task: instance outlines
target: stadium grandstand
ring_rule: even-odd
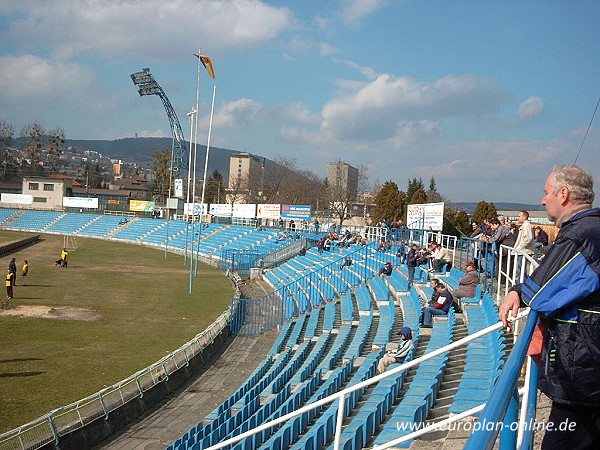
[[[88,237],[153,247],[180,254],[198,255],[200,261],[222,268],[235,283],[238,291],[230,306],[208,329],[155,364],[108,388],[0,436],[0,448],[206,449],[429,448],[533,448],[535,436],[530,424],[536,412],[535,366],[528,362],[526,377],[520,378],[528,341],[538,317],[523,312],[518,337],[506,333],[498,319],[497,306],[510,287],[532,272],[538,263],[526,254],[482,243],[478,240],[404,228],[387,237],[385,228],[349,229],[369,237],[368,245],[337,246],[335,239],[330,251],[318,252],[315,243],[330,227],[285,230],[229,224],[199,224],[182,221],[43,211],[0,209],[0,229]],[[455,289],[469,261],[476,261],[481,283],[473,298],[462,298],[462,311],[434,317],[432,329],[420,328],[418,320],[432,293],[429,280],[435,277]],[[408,282],[408,271],[398,246],[413,242],[423,247],[434,240],[451,252],[452,260],[435,273],[428,263],[417,268],[412,286]],[[378,362],[390,347],[397,343],[402,326],[413,329],[413,347],[403,364],[392,364],[384,373],[377,375]],[[393,274],[380,278],[379,269],[390,260]],[[393,244],[388,252],[377,251],[382,240]],[[504,426],[476,427],[477,420]]]

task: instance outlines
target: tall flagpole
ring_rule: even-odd
[[[193,176],[192,201],[195,205],[196,174],[197,148],[198,122],[199,101],[200,83],[200,69],[202,63],[200,59],[200,49],[198,49],[197,83],[196,100],[196,115],[194,137],[194,146],[193,169],[194,169]],[[195,221],[195,214],[192,214],[192,236],[191,251],[192,249],[190,264],[190,271],[189,292],[192,293],[194,257]]]
[[[211,108],[211,112],[209,124],[208,137],[206,150],[204,170],[202,191],[201,200],[201,218],[202,214],[205,200],[205,190],[207,178],[208,163],[209,157],[210,145],[212,129],[212,124],[214,111],[214,107],[216,92],[216,85],[213,85],[213,94]],[[198,250],[196,253],[196,263],[195,270],[197,276],[198,262]],[[199,240],[202,233],[202,220],[200,220],[201,226],[199,233]],[[198,244],[199,247],[199,241]]]
[[[216,91],[216,84],[213,87],[213,95],[211,108],[211,112],[209,124],[208,136],[206,152],[204,170],[203,184],[202,191],[202,195],[201,200],[203,206],[205,197],[205,191],[207,175],[208,165],[210,146],[212,127],[213,116]]]

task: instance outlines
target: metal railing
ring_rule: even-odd
[[[405,370],[418,365],[425,361],[436,357],[449,351],[467,344],[479,338],[502,328],[502,322],[490,326],[411,361],[400,365],[381,374],[349,387],[273,420],[267,422],[253,429],[211,446],[208,450],[214,450],[226,447],[260,432],[267,430],[307,412],[338,400],[337,418],[333,448],[339,450],[343,422],[345,415],[345,400],[348,395],[392,376],[396,375]],[[427,427],[389,443],[385,448],[427,433],[431,430]],[[462,419],[463,415],[450,418],[445,424]],[[516,320],[526,317],[529,311],[522,311]]]
[[[168,381],[170,375],[185,366],[189,365],[189,361],[214,341],[217,336],[222,332],[229,322],[229,311],[226,311],[206,329],[178,349],[146,368],[136,373],[116,384],[69,405],[58,408],[39,418],[15,429],[0,435],[0,449],[36,449],[53,442],[58,446],[61,436],[78,429],[100,418],[108,418],[111,413],[131,400],[143,397],[145,392],[160,383]]]
[[[248,299],[232,298],[230,330],[233,334],[252,335],[257,335],[294,317],[310,309],[317,303],[323,303],[332,299],[349,289],[348,283],[342,278],[331,275],[341,273],[341,262],[332,261],[320,266],[309,268],[300,276],[305,282],[295,279],[276,289],[269,294],[259,299]],[[353,260],[353,265],[345,270],[352,270],[361,282],[376,275],[383,262],[371,257],[374,252],[372,247],[361,247],[347,255]],[[331,289],[327,289],[328,293],[318,289],[319,283],[327,283]]]
[[[377,448],[388,448],[423,435],[483,410],[478,420],[488,423],[506,422],[501,435],[501,448],[514,448],[518,441],[521,448],[530,448],[533,440],[531,421],[535,415],[536,366],[528,359],[524,400],[519,421],[517,416],[518,406],[517,383],[533,330],[537,322],[537,313],[526,308],[514,319],[515,323],[524,317],[529,316],[520,334],[517,332],[518,327],[514,325],[516,343],[504,367],[493,391],[486,403],[445,420],[420,429]],[[214,445],[209,449],[219,449],[240,441],[245,438],[268,429],[273,429],[278,425],[300,415],[324,405],[338,401],[338,414],[335,431],[334,449],[338,450],[343,426],[345,398],[351,393],[371,385],[421,363],[502,328],[502,322],[495,324],[393,369],[338,392],[277,419],[268,422],[254,429]],[[507,247],[502,246],[499,253],[498,278],[502,280],[497,289],[497,302],[502,292],[506,293],[513,284],[523,281],[537,266],[537,262],[523,252]],[[492,432],[482,427],[473,432],[467,443],[469,449],[491,448],[497,438],[499,427],[494,426]],[[494,278],[496,265],[492,264],[488,277]],[[511,423],[519,423],[515,430]],[[508,260],[504,264],[503,253]]]

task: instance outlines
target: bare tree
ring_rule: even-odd
[[[245,175],[243,176],[235,177],[229,181],[229,187],[226,191],[226,202],[232,205],[238,203],[247,202],[251,191],[249,187],[252,182],[252,178]]]
[[[21,146],[27,155],[30,168],[28,172],[32,175],[38,174],[44,170],[41,164],[43,149],[46,132],[44,128],[38,122],[34,122],[23,127],[21,131]]]
[[[159,196],[161,203],[165,203],[170,191],[171,177],[171,149],[166,147],[159,150],[155,148],[150,158],[150,165],[155,175],[156,183],[156,191]]]
[[[7,147],[9,147],[12,141],[15,131],[14,126],[10,123],[0,119],[0,155],[2,162],[2,179],[6,179],[7,167],[10,163],[9,159],[9,155]]]
[[[58,164],[64,150],[65,136],[65,131],[61,128],[57,128],[49,131],[46,138],[47,142],[47,146],[46,147],[49,161],[52,172],[56,172],[58,169]]]

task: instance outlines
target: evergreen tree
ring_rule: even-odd
[[[396,218],[397,219],[402,219],[405,223],[406,221],[406,215],[407,211],[408,199],[407,195],[404,191],[400,191],[398,196],[399,200],[400,210]]]
[[[205,203],[210,204],[217,203],[221,203],[221,199],[225,198],[225,188],[223,184],[223,176],[218,170],[214,170],[208,179],[207,178],[205,193]]]
[[[424,190],[425,189],[418,189],[412,196],[410,199],[409,204],[420,204],[427,203],[427,195]]]
[[[402,214],[401,196],[396,183],[389,181],[383,184],[383,186],[375,198],[375,210],[372,219],[372,223],[377,223],[383,220],[391,221]]]
[[[497,217],[497,211],[494,203],[488,203],[484,201],[480,201],[477,205],[473,215],[472,222],[475,222],[479,224],[483,222],[483,220]]]
[[[429,189],[430,192],[437,192],[436,185],[436,183],[434,177],[432,176],[430,180]]]
[[[472,231],[468,214],[464,210],[460,210],[457,214],[455,224],[458,229],[465,235],[468,236]]]
[[[425,188],[422,180],[420,177],[417,181],[417,178],[413,178],[412,180],[409,180],[406,193],[408,199],[412,199],[413,195],[419,190],[424,190]]]
[[[444,198],[441,195],[437,190],[437,187],[436,182],[433,176],[430,178],[429,188],[426,192],[427,198],[427,202],[430,203],[437,203],[444,202]]]

